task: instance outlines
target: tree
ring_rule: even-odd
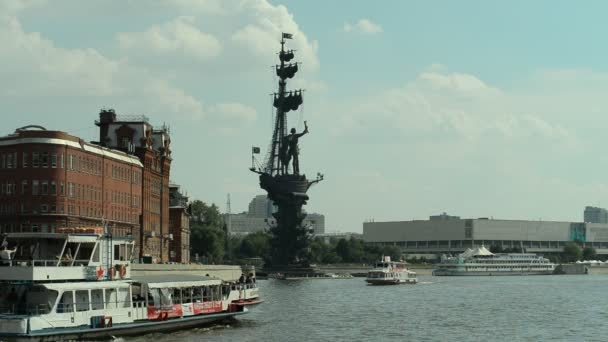
[[[225,235],[223,219],[218,208],[214,203],[210,206],[199,200],[195,200],[190,205],[190,209],[191,217],[190,221],[191,233],[191,245],[192,253],[196,253],[206,258],[208,262],[219,262],[223,260],[225,252]]]
[[[597,256],[596,254],[596,250],[592,247],[585,247],[582,252],[583,259],[586,260],[595,260]]]
[[[242,239],[239,250],[241,256],[247,258],[260,257],[267,260],[270,256],[271,236],[265,232],[254,232],[256,233],[249,234]]]
[[[390,256],[392,261],[397,261],[401,260],[402,256],[402,252],[400,248],[397,246],[390,245],[388,246],[384,246],[383,251],[382,249],[382,254],[386,256]]]
[[[564,260],[568,262],[573,262],[581,259],[582,255],[582,253],[581,249],[576,243],[572,242],[570,242],[564,247],[563,254],[563,260]]]

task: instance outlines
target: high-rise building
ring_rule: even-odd
[[[608,210],[601,208],[597,207],[587,206],[584,211],[584,222],[595,223],[608,223]]]
[[[272,213],[275,211],[275,207],[272,201],[268,199],[267,195],[258,195],[252,199],[249,204],[248,213],[249,216],[261,218],[267,218],[272,217]]]

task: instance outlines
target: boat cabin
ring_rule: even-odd
[[[0,281],[39,281],[94,280],[128,279],[130,275],[129,265],[133,255],[134,243],[131,238],[113,238],[103,233],[103,228],[59,229],[57,233],[10,233],[0,237],[1,244],[0,251]]]

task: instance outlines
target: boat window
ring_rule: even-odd
[[[182,290],[182,303],[189,303],[193,302],[192,299],[192,293],[193,289],[191,288],[185,288],[183,289]]]
[[[76,311],[88,311],[89,309],[89,302],[90,302],[89,298],[89,294],[88,290],[77,290],[76,292],[75,290],[76,304]]]
[[[167,288],[161,289],[150,289],[150,293],[153,299],[154,306],[161,309],[171,309],[173,305],[172,296],[172,290]]]
[[[191,295],[193,296],[192,301],[194,303],[201,303],[203,299],[202,292],[202,288],[200,287],[194,287],[192,290],[193,294]]]
[[[33,286],[27,290],[25,294],[25,311],[30,314],[42,314],[49,313],[51,309],[54,305],[58,295],[58,292],[54,290],[49,290],[42,286]]]
[[[94,242],[90,243],[81,243],[77,255],[74,256],[75,260],[76,260],[75,265],[87,265],[91,258],[95,244]]]
[[[73,292],[71,291],[67,291],[62,294],[61,300],[58,303],[56,312],[59,313],[73,312],[73,306],[74,302],[73,297]]]
[[[131,307],[131,298],[129,294],[129,289],[127,288],[119,288],[118,291],[118,307],[126,308]]]
[[[103,289],[95,289],[91,290],[91,300],[92,310],[103,310],[104,308],[103,293]]]
[[[212,286],[212,300],[216,301],[219,300],[220,300],[220,286],[218,285],[214,285],[216,286]]]
[[[175,288],[174,287],[172,296],[173,300],[173,304],[182,304],[182,298],[181,289],[179,288]]]
[[[100,262],[100,249],[101,247],[98,243],[94,249],[94,250],[91,261],[94,262]]]
[[[117,307],[117,296],[116,289],[105,289],[105,305],[107,309],[113,309]]]

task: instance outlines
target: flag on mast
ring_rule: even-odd
[[[252,154],[259,154],[260,152],[260,148],[258,147],[252,147]]]
[[[292,37],[293,35],[289,33],[282,33],[282,38],[285,39],[292,39]]]

